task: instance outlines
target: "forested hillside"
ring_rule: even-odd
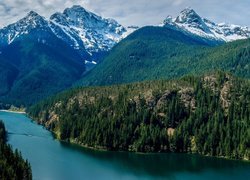
[[[78,84],[83,85],[107,85],[158,79],[169,79],[184,76],[182,75],[192,74],[196,75],[216,70],[221,70],[230,72],[237,76],[250,78],[250,40],[242,40],[211,47],[211,46],[198,39],[193,38],[181,32],[165,27],[145,27],[138,30],[126,38],[113,48],[109,54],[102,63],[101,63],[85,76],[82,79]]]
[[[20,153],[16,149],[14,153],[12,149],[9,144],[8,146],[6,143],[7,134],[6,133],[5,127],[2,121],[0,121],[0,179],[3,180],[31,180],[32,178],[31,168],[30,165],[27,160],[25,161],[22,157]]]
[[[42,124],[52,131],[56,133],[59,139],[73,142],[84,146],[112,150],[118,150],[142,152],[196,152],[205,155],[219,156],[237,159],[250,159],[250,96],[249,81],[239,79],[222,72],[218,72],[199,77],[187,76],[178,80],[164,80],[104,87],[97,87],[79,88],[60,94],[55,97],[42,102],[28,109],[28,114]]]
[[[13,104],[17,106],[20,105],[29,105],[60,91],[64,90],[72,85],[72,83],[79,79],[85,70],[85,64],[79,60],[82,58],[70,47],[62,41],[56,38],[55,36],[48,33],[45,37],[49,40],[44,40],[44,32],[36,31],[32,34],[25,36],[21,39],[5,47],[0,47],[0,78],[1,82],[0,91],[0,102]]]

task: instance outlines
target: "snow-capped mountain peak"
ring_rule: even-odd
[[[20,29],[28,28],[32,28],[43,27],[43,26],[48,24],[45,18],[41,16],[37,13],[33,11],[30,11],[25,17],[15,23],[8,26],[6,27],[8,28],[12,26],[19,26]]]
[[[169,16],[164,20],[163,25],[169,27],[177,29],[185,32],[208,40],[222,42],[228,42],[240,39],[245,39],[250,37],[250,30],[246,27],[242,27],[240,26],[227,24],[223,23],[217,24],[207,19],[203,18],[196,13],[193,9],[189,8],[187,8],[180,12],[180,14],[175,18],[171,18],[173,17]]]
[[[181,12],[177,17],[175,21],[181,23],[189,22],[189,23],[201,21],[201,17],[192,9],[188,7],[189,8],[187,8],[182,11]]]
[[[48,23],[45,18],[41,16],[37,13],[33,11],[30,11],[26,16],[15,23],[9,25],[0,30],[0,40],[2,44],[2,45],[11,43],[15,40],[19,38],[21,35],[28,34],[34,29],[38,29],[40,28],[44,29],[48,29]]]
[[[116,21],[114,19],[104,18],[94,13],[87,10],[81,6],[75,5],[70,8],[66,8],[63,12],[58,12],[54,14],[48,19],[44,18],[34,11],[30,11],[26,16],[15,23],[9,25],[0,30],[0,45],[3,46],[10,44],[24,35],[27,34],[29,35],[33,30],[38,30],[32,34],[38,33],[33,37],[39,39],[46,39],[46,33],[48,32],[57,37],[65,42],[70,46],[76,50],[85,58],[90,60],[91,63],[93,60],[98,62],[98,58],[104,53],[111,49],[114,45],[124,38],[135,29],[127,29],[121,25]]]
[[[25,18],[27,19],[28,18],[29,19],[42,18],[38,13],[34,11],[30,11]]]
[[[91,12],[80,6],[73,6],[73,7],[65,9],[63,13],[56,13],[50,17],[50,23],[53,30],[56,35],[60,38],[65,39],[65,33],[67,37],[66,41],[70,43],[76,49],[80,49],[80,47],[84,47],[90,55],[102,51],[107,51],[111,49],[116,43],[122,39],[127,31],[125,28],[116,21],[112,19],[106,19]]]

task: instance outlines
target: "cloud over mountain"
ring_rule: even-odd
[[[250,26],[248,19],[250,15],[249,8],[250,4],[249,0],[234,1],[234,0],[221,1],[215,0],[205,0],[201,3],[196,0],[159,0],[155,1],[149,0],[109,0],[105,1],[101,0],[70,0],[72,1],[64,0],[0,0],[0,26],[3,26],[15,21],[31,10],[33,10],[46,17],[56,11],[61,11],[67,7],[77,4],[83,6],[92,11],[103,16],[113,18],[125,25],[137,25],[142,26],[148,24],[156,24],[161,22],[168,14],[176,15],[183,9],[188,6],[198,10],[201,15],[210,19],[216,22],[221,22],[225,21],[231,23]]]

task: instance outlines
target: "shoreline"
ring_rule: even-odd
[[[124,152],[138,154],[144,155],[168,153],[178,153],[176,152],[142,152],[138,151],[122,150],[110,150],[104,147],[98,146],[89,146],[85,144],[79,142],[73,139],[64,140],[60,139],[57,132],[50,129],[46,128],[47,127],[43,124],[38,123],[36,119],[29,116],[28,116],[31,120],[31,121],[35,122],[39,125],[43,127],[50,132],[51,132],[54,139],[60,142],[67,143],[67,144],[77,146],[86,149],[102,152]],[[211,158],[215,158],[227,160],[232,161],[239,161],[247,163],[250,163],[250,160],[248,159],[236,159],[225,156],[216,156],[208,155],[192,152],[183,152],[179,154],[183,154],[196,155],[203,157]]]
[[[24,111],[19,111],[5,110],[0,110],[0,112],[6,112],[15,113],[22,114],[26,114],[26,112]]]
[[[226,160],[231,161],[238,161],[248,163],[250,163],[250,160],[246,159],[236,159],[224,156],[218,156],[206,155],[198,153],[192,152],[172,152],[142,152],[138,151],[122,150],[110,150],[104,147],[95,147],[86,145],[73,140],[72,139],[68,140],[61,140],[61,139],[57,137],[57,134],[53,131],[46,129],[55,135],[54,137],[57,141],[69,144],[70,145],[77,146],[85,149],[102,152],[119,152],[132,153],[140,155],[144,155],[159,154],[172,154],[170,153],[179,154],[194,155],[207,158],[214,158]],[[42,126],[44,127],[43,124]]]

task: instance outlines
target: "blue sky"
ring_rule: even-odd
[[[122,24],[126,26],[131,25],[139,25],[139,26],[160,24],[168,15],[177,16],[180,11],[187,7],[191,7],[200,15],[218,23],[223,22],[242,25],[250,27],[250,0],[178,0],[0,0],[0,27],[12,23],[26,15],[31,9],[39,13],[39,14],[48,18],[52,14],[57,11],[62,11],[64,9],[73,5],[81,5],[87,9],[105,17],[110,17],[115,19]]]

